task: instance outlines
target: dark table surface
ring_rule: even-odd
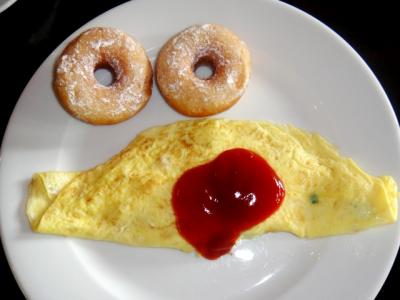
[[[40,1],[18,0],[14,5],[0,15],[0,28],[2,37],[0,47],[0,56],[2,60],[1,82],[2,112],[0,132],[2,138],[13,109],[23,89],[41,63],[51,52],[60,43],[74,31],[93,18],[113,7],[125,2],[121,0],[83,0],[79,1],[69,0],[44,0]],[[386,92],[393,106],[397,116],[399,115],[400,91],[400,24],[396,1],[372,1],[366,4],[367,1],[319,1],[284,1],[303,10],[312,15],[333,29],[347,41],[361,56],[367,63],[376,75]],[[24,299],[8,265],[2,247],[0,247],[0,264],[2,295],[9,295],[7,299]],[[398,255],[390,274],[376,299],[392,299],[396,292],[396,284],[400,276],[400,260]]]

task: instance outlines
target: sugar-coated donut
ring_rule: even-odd
[[[92,124],[114,124],[130,118],[143,108],[150,98],[152,90],[152,69],[151,64],[142,46],[132,38],[119,29],[95,27],[85,31],[67,45],[57,61],[55,67],[55,75],[53,85],[56,94],[60,102],[67,111],[77,118]],[[96,80],[94,73],[98,68],[108,68],[112,73],[114,78],[110,86],[104,86]]]
[[[250,71],[250,53],[245,43],[229,30],[221,25],[209,24],[192,26],[177,34],[164,45],[159,54],[156,66],[156,77],[159,90],[168,103],[180,113],[190,116],[209,116],[224,111],[237,102],[242,95],[248,83]],[[198,65],[206,63],[212,67],[213,73],[210,78],[204,79],[199,78],[195,72]]]

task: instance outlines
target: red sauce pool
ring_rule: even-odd
[[[242,232],[258,224],[274,213],[280,206],[285,195],[283,184],[274,171],[264,159],[255,153],[245,149],[238,148],[225,151],[212,161],[186,171],[177,181],[173,189],[172,202],[178,230],[183,237],[204,257],[210,259],[215,259],[229,252]]]

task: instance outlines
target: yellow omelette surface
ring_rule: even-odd
[[[117,242],[136,246],[176,248],[185,251],[192,251],[193,247],[180,236],[175,225],[175,218],[171,203],[171,194],[174,183],[188,169],[208,162],[226,150],[239,147],[254,151],[267,160],[284,183],[286,195],[282,205],[271,217],[244,233],[242,237],[251,237],[269,232],[286,231],[301,237],[312,238],[353,232],[389,223],[395,222],[397,217],[397,185],[391,176],[374,177],[367,174],[350,159],[341,157],[333,146],[317,134],[312,134],[288,125],[276,125],[263,121],[207,120],[184,121],[149,129],[139,134],[126,148],[106,162],[90,170],[72,173],[48,172],[34,174],[30,185],[26,212],[33,230],[38,232]]]

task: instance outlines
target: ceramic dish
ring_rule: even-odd
[[[319,133],[338,146],[342,154],[352,157],[362,168],[374,175],[390,174],[400,183],[400,158],[399,129],[394,113],[382,88],[370,69],[350,46],[331,30],[315,19],[299,10],[277,1],[204,0],[200,1],[174,0],[136,0],[115,8],[96,18],[74,33],[45,60],[24,90],[12,115],[2,145],[0,214],[2,238],[10,265],[25,295],[31,299],[281,299],[371,299],[375,297],[387,276],[399,246],[400,222],[356,234],[312,240],[300,239],[285,233],[268,234],[256,239],[239,242],[230,255],[211,261],[173,250],[136,248],[108,243],[36,234],[31,231],[24,213],[27,185],[33,172],[51,170],[82,170],[102,162],[121,149],[140,131],[149,127],[168,123],[185,118],[168,107],[155,88],[149,104],[134,118],[114,126],[92,126],[74,119],[61,108],[51,89],[53,63],[67,42],[83,30],[93,26],[108,26],[120,28],[133,36],[144,45],[153,63],[161,46],[174,34],[195,23],[220,23],[231,29],[247,43],[252,53],[253,63],[250,83],[243,98],[229,110],[217,116],[238,119],[258,119],[290,124]]]

